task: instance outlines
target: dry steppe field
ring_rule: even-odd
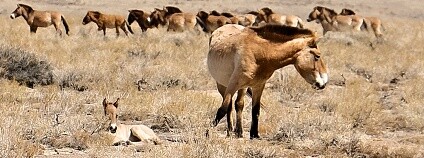
[[[254,1],[242,0],[238,1],[222,0],[218,1],[198,0],[119,1],[113,0],[98,1],[92,0],[0,0],[0,105],[0,157],[424,157],[424,13],[422,0],[405,1],[399,0],[358,0],[353,2],[337,0],[307,0],[287,1],[270,0]],[[191,12],[216,10],[240,13],[265,7],[269,7],[280,13],[295,14],[304,19],[307,28],[322,32],[320,25],[313,22],[307,24],[306,19],[313,6],[322,5],[334,9],[338,12],[345,7],[353,9],[362,15],[378,16],[382,19],[384,27],[384,40],[378,41],[370,32],[329,32],[318,42],[323,58],[329,66],[330,79],[326,89],[316,91],[300,77],[292,65],[276,71],[266,86],[262,99],[263,105],[259,122],[261,139],[249,140],[249,134],[251,105],[245,105],[244,139],[226,138],[226,122],[224,118],[216,128],[209,127],[222,100],[216,90],[214,81],[208,72],[206,65],[209,35],[193,31],[187,31],[182,33],[166,32],[166,28],[152,29],[143,34],[137,24],[132,25],[135,35],[116,37],[114,30],[108,30],[105,38],[93,23],[84,26],[80,23],[87,10],[95,10],[127,16],[127,9],[139,9],[151,11],[156,7],[160,8],[165,5],[179,6],[183,11]],[[141,123],[151,127],[165,143],[159,145],[131,146],[111,146],[112,139],[106,132],[108,121],[104,115],[101,103],[104,97],[111,101],[121,97],[119,120],[129,124]],[[16,8],[16,3],[25,3],[37,10],[57,10],[63,12],[70,26],[70,36],[58,37],[53,27],[39,28],[37,34],[29,34],[29,28],[22,17],[11,20],[8,15]],[[250,104],[250,98],[246,97],[246,104]],[[210,137],[205,137],[207,130]]]

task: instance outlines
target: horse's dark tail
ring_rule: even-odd
[[[369,31],[368,28],[368,26],[366,25],[368,25],[365,19],[364,18],[362,24],[360,28],[361,32],[363,30]]]
[[[66,33],[69,37],[69,30],[70,32],[69,27],[63,15],[61,16],[61,20],[65,28]]]
[[[128,29],[131,34],[135,34],[134,33],[131,27],[127,21],[125,21],[125,23]]]

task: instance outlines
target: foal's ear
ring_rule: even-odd
[[[117,98],[117,99],[113,105],[117,108],[118,108],[118,102],[120,99],[121,98]]]

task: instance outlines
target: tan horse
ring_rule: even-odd
[[[197,13],[197,17],[199,17],[203,22],[206,26],[206,32],[211,33],[218,28],[226,24],[230,24],[232,23],[230,19],[224,16],[218,15],[218,16],[210,14],[204,11],[200,11]]]
[[[142,30],[142,32],[148,31],[147,30],[148,28],[152,28],[152,26],[150,24],[150,12],[146,12],[141,10],[129,10],[128,9],[129,13],[127,20],[130,26],[134,21],[136,21]]]
[[[250,138],[259,138],[258,129],[258,122],[260,110],[261,96],[267,81],[271,76],[275,70],[290,65],[294,65],[299,74],[309,83],[319,89],[323,89],[328,81],[327,68],[321,56],[321,52],[317,46],[317,42],[318,38],[315,33],[310,30],[280,25],[266,25],[262,27],[255,28],[251,28],[230,24],[219,28],[212,33],[210,43],[210,48],[207,59],[208,70],[217,83],[217,88],[223,99],[222,105],[218,110],[213,125],[216,126],[223,117],[227,114],[228,136],[233,129],[233,124],[231,114],[233,110],[232,101],[233,96],[237,91],[237,98],[235,102],[236,118],[236,124],[235,131],[237,137],[243,137],[242,120],[242,113],[244,105],[243,97],[245,96],[247,87],[251,88],[253,93],[252,100],[252,122],[250,132]]]
[[[268,24],[277,24],[290,26],[295,27],[303,28],[303,22],[301,18],[297,16],[293,15],[281,15],[273,12],[270,8],[266,7],[259,10],[258,11],[258,23],[262,21],[263,21]]]
[[[97,24],[99,32],[101,30],[103,30],[104,36],[106,35],[106,28],[115,28],[117,36],[119,36],[120,32],[119,33],[119,28],[121,28],[128,37],[128,32],[125,27],[126,26],[127,26],[129,31],[133,34],[133,32],[130,26],[127,21],[126,21],[124,16],[116,15],[110,15],[101,13],[97,11],[88,11],[84,18],[83,19],[82,24],[85,25],[91,22],[93,22]]]
[[[64,17],[61,13],[54,11],[38,11],[27,5],[23,4],[17,4],[17,8],[10,14],[11,19],[18,18],[16,17],[22,16],[30,27],[30,32],[32,33],[36,33],[38,27],[47,27],[53,24],[57,32],[61,35],[62,35],[62,30],[58,27],[60,26],[60,22],[62,22],[65,28],[66,34],[69,35],[69,27]]]
[[[323,28],[324,34],[329,31],[338,31],[351,30],[360,31],[366,29],[367,27],[366,23],[364,23],[364,18],[361,17],[356,15],[338,15],[334,10],[324,7],[320,6],[316,6],[310,14],[307,20],[309,22],[314,21],[314,20],[322,24]]]
[[[369,27],[370,25],[373,31],[375,36],[378,37],[382,37],[383,35],[381,29],[385,29],[384,28],[381,21],[378,17],[364,17],[365,22]],[[340,15],[356,15],[356,14],[353,10],[345,8],[341,11]]]
[[[179,8],[170,6],[168,6],[161,9],[163,10],[156,8],[155,9],[150,16],[151,21],[150,24],[155,27],[157,27],[160,25],[164,26],[168,23],[168,27],[167,31],[179,31],[190,30],[194,30],[196,25],[200,25],[205,30],[205,26],[203,22],[195,15],[191,13],[183,13]]]
[[[108,102],[107,102],[106,98],[102,101],[103,106],[105,115],[109,117],[110,121],[110,124],[108,129],[111,134],[114,135],[113,144],[113,145],[128,144],[141,145],[146,143],[150,143],[159,144],[161,143],[160,139],[157,136],[152,129],[144,125],[131,125],[119,124],[117,123],[118,105],[119,97],[114,103]]]

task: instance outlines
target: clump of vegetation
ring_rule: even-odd
[[[32,88],[36,85],[50,85],[54,83],[54,79],[52,69],[52,67],[47,61],[38,59],[35,55],[29,52],[24,50],[2,45],[4,46],[0,46],[0,67],[3,71],[0,71],[0,76],[4,78],[11,80],[15,80],[22,85]]]

